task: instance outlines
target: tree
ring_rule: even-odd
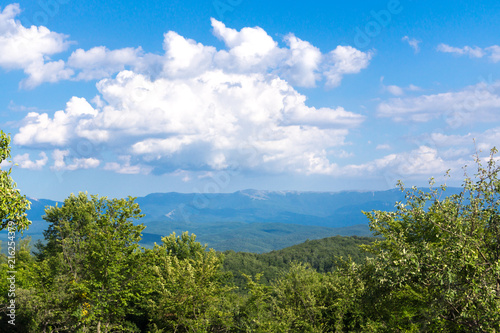
[[[197,242],[195,235],[186,232],[179,236],[174,233],[169,236],[162,238],[162,245],[155,245],[154,249],[147,251],[151,265],[150,275],[154,278],[152,288],[155,292],[149,297],[149,311],[154,327],[160,332],[220,332],[227,331],[232,324],[231,309],[229,302],[231,288],[225,284],[229,276],[221,270],[223,260],[223,256]]]
[[[383,323],[387,330],[415,331],[492,332],[500,330],[500,192],[499,168],[495,164],[496,149],[492,149],[487,166],[483,167],[477,157],[478,171],[474,178],[466,177],[461,193],[440,199],[447,187],[442,186],[440,192],[436,189],[426,192],[414,188],[406,194],[407,203],[397,203],[397,212],[374,211],[366,214],[370,220],[370,228],[383,238],[366,248],[377,256],[365,266],[365,277],[367,284],[364,303],[366,314]]]
[[[107,332],[119,330],[123,331],[134,330],[124,325],[126,316],[132,312],[141,292],[141,280],[146,264],[142,260],[142,252],[138,245],[144,225],[134,225],[133,221],[143,216],[138,206],[131,197],[127,199],[111,199],[79,193],[78,196],[72,195],[66,199],[61,207],[56,206],[46,209],[44,219],[51,224],[45,233],[46,245],[39,245],[39,265],[44,268],[41,277],[41,288],[47,291],[43,297],[46,303],[53,307],[44,320],[41,330],[51,326],[58,330]]]
[[[26,198],[26,196],[20,194],[16,184],[10,176],[12,169],[5,171],[0,169],[0,217],[1,221],[0,226],[1,231],[9,226],[18,231],[29,228],[28,227],[32,222],[28,220],[26,212],[30,207],[30,203]],[[10,151],[10,137],[2,131],[0,129],[0,163],[7,160],[11,156]]]

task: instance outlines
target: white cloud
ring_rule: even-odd
[[[285,37],[285,41],[289,47],[289,51],[287,56],[280,67],[279,74],[293,84],[304,87],[314,87],[316,83],[320,78],[318,71],[322,60],[322,55],[320,50],[312,45],[308,41],[303,41],[291,34],[290,34]]]
[[[405,94],[405,91],[419,91],[422,89],[421,88],[412,84],[411,84],[407,87],[403,87],[395,85],[387,85],[389,86],[384,85],[383,80],[384,82],[384,77],[383,75],[380,79],[381,84],[384,91],[386,91],[395,96],[401,96]]]
[[[212,46],[206,46],[191,39],[187,39],[172,31],[164,35],[164,55],[144,53],[141,47],[110,50],[104,46],[95,47],[88,50],[76,49],[67,60],[50,61],[49,56],[65,51],[71,43],[67,41],[68,36],[52,32],[44,27],[36,27],[24,28],[15,18],[20,12],[19,5],[8,5],[0,15],[0,67],[8,69],[23,69],[28,77],[20,83],[22,87],[31,89],[45,82],[55,82],[63,80],[96,80],[109,77],[123,70],[129,70],[152,77],[183,78],[199,76],[203,72],[218,69],[228,73],[245,74],[269,74],[285,79],[294,86],[313,87],[325,77],[329,87],[335,87],[339,85],[344,75],[358,73],[368,65],[373,53],[364,53],[350,46],[339,46],[327,55],[323,55],[318,48],[290,33],[284,37],[285,47],[279,47],[277,42],[260,27],[245,27],[239,31],[225,26],[222,22],[211,19],[213,34],[225,43],[226,49],[218,50]]]
[[[45,152],[41,152],[39,155],[40,157],[41,158],[35,161],[30,160],[29,154],[27,153],[20,155],[15,156],[13,159],[13,163],[18,164],[20,168],[34,170],[39,170],[43,168],[46,164],[48,162],[48,158]]]
[[[54,159],[54,163],[51,169],[57,171],[73,171],[79,169],[83,169],[96,168],[100,165],[100,161],[94,157],[86,158],[70,157],[70,150],[63,150],[55,149],[52,154],[52,158]],[[69,159],[69,164],[67,163]]]
[[[93,130],[88,126],[89,120],[97,115],[97,111],[83,98],[74,97],[67,103],[66,110],[56,111],[51,119],[47,113],[30,112],[25,118],[19,132],[14,137],[14,143],[19,145],[28,146],[48,145],[59,146],[63,146],[68,144],[72,138],[79,136],[91,140],[99,140],[102,136],[101,132]]]
[[[420,50],[419,45],[421,42],[421,41],[414,38],[411,38],[407,36],[404,36],[402,39],[402,41],[406,41],[414,50],[415,53],[418,53]]]
[[[212,18],[211,19],[214,35],[223,41],[230,51],[221,51],[217,53],[215,61],[219,64],[229,68],[244,71],[252,71],[256,70],[261,71],[271,67],[275,67],[278,60],[279,60],[281,51],[278,47],[276,42],[260,27],[251,28],[247,27],[239,31],[226,27],[223,23]]]
[[[147,166],[139,165],[131,165],[131,157],[132,156],[128,155],[118,157],[120,163],[116,162],[109,162],[105,164],[104,169],[105,170],[113,171],[118,173],[125,174],[138,174],[140,173],[145,174],[149,174],[153,168]]]
[[[382,117],[389,117],[396,121],[426,122],[439,117],[443,116],[448,124],[453,127],[458,127],[468,123],[485,121],[489,122],[499,119],[498,112],[500,105],[500,81],[489,84],[483,82],[472,86],[467,87],[461,91],[441,93],[432,95],[424,95],[416,97],[400,98],[393,98],[379,104],[377,108],[378,115]]]
[[[0,67],[7,69],[22,69],[29,76],[21,85],[27,88],[32,88],[44,81],[53,82],[63,79],[67,79],[72,73],[71,70],[64,68],[64,62],[47,62],[50,56],[66,50],[70,44],[67,40],[67,36],[62,34],[52,32],[44,26],[39,27],[33,26],[29,28],[23,27],[20,22],[15,20],[21,11],[18,4],[12,4],[6,6],[0,14]]]
[[[500,127],[494,127],[496,128],[491,128],[483,132],[468,133],[463,135],[453,134],[455,135],[450,135],[437,132],[431,133],[428,140],[436,145],[434,146],[443,148],[452,147],[456,149],[466,147],[471,147],[467,150],[470,156],[474,153],[473,148],[474,141],[477,148],[478,149],[488,152],[491,148],[495,147],[500,148]]]
[[[125,48],[111,51],[101,45],[100,47],[95,47],[87,51],[82,49],[78,49],[72,53],[67,62],[68,66],[76,70],[80,70],[75,79],[78,80],[91,80],[104,78],[122,70],[127,66],[131,66],[137,64],[142,54],[142,48]]]
[[[67,80],[74,74],[73,70],[66,67],[64,61],[61,60],[45,63],[41,61],[34,62],[25,68],[25,72],[30,76],[26,79],[21,82],[21,87],[29,89],[32,89],[41,84],[45,82],[55,83],[61,80]]]
[[[216,48],[209,46],[205,46],[191,39],[187,39],[171,31],[164,35],[164,42],[163,47],[165,51],[165,55],[162,64],[164,76],[172,78],[181,77],[193,77],[204,71],[209,69],[213,64],[213,58],[216,53]]]
[[[328,70],[324,74],[326,78],[328,86],[333,87],[339,86],[344,74],[360,73],[359,72],[368,66],[373,54],[370,52],[365,53],[350,46],[342,46],[338,45],[336,49],[330,52],[328,56],[330,63]]]
[[[496,63],[500,61],[500,46],[496,45],[494,45],[484,49],[489,52],[491,52],[490,53],[489,57],[492,62]]]
[[[14,137],[14,144],[32,147],[54,147],[54,170],[67,170],[99,166],[99,159],[70,157],[68,150],[60,150],[84,139],[103,145],[117,155],[130,156],[128,160],[110,161],[104,164],[104,169],[124,173],[168,172],[179,169],[221,170],[235,164],[244,165],[250,169],[268,172],[328,173],[335,166],[327,157],[326,151],[333,147],[342,146],[351,128],[359,126],[366,117],[338,107],[315,108],[306,105],[306,97],[298,93],[292,86],[312,87],[326,77],[327,85],[338,86],[344,75],[357,73],[369,65],[372,53],[365,53],[349,46],[340,46],[326,55],[308,42],[289,34],[283,39],[287,47],[280,47],[262,28],[244,28],[239,31],[226,27],[222,22],[212,19],[213,33],[227,45],[223,51],[183,37],[172,31],[164,35],[164,55],[145,54],[140,47],[110,50],[103,46],[87,50],[79,49],[73,52],[66,63],[62,61],[43,63],[44,70],[38,69],[25,83],[31,87],[46,81],[52,82],[62,79],[87,80],[102,79],[96,84],[99,94],[93,99],[94,107],[84,98],[72,97],[64,109],[53,113],[30,112],[21,123],[20,130]]]
[[[404,95],[404,91],[403,88],[400,87],[395,85],[390,85],[385,87],[387,91],[393,95],[398,96]]]
[[[456,161],[445,161],[438,153],[437,149],[426,146],[421,146],[409,152],[405,152],[397,154],[391,154],[367,163],[358,165],[350,165],[343,167],[343,172],[348,175],[352,176],[365,174],[375,174],[383,171],[390,172],[396,175],[405,176],[425,175],[430,176],[435,176],[443,173],[451,167],[456,165]]]
[[[464,46],[463,48],[453,47],[443,43],[442,43],[438,45],[437,50],[440,52],[448,53],[452,53],[460,55],[467,55],[472,58],[480,58],[484,56],[484,50],[476,46],[472,47],[468,46]]]
[[[239,31],[228,28],[221,22],[212,18],[212,24],[215,36],[224,41],[229,50],[218,51],[214,55],[214,60],[218,67],[227,70],[242,72],[263,72],[270,70],[288,81],[293,85],[305,87],[314,87],[322,77],[326,77],[326,82],[329,87],[338,87],[344,75],[358,73],[368,66],[373,55],[370,51],[366,53],[349,46],[339,46],[324,56],[319,49],[308,42],[302,40],[290,33],[283,39],[289,48],[280,48],[277,43],[260,27],[250,28],[244,28]]]
[[[84,99],[73,98],[68,104],[65,111],[57,111],[52,119],[46,114],[30,113],[14,139],[17,144],[32,146],[43,144],[62,146],[81,138],[106,144],[108,148],[124,152],[142,160],[142,164],[165,170],[195,168],[214,170],[227,168],[234,164],[248,166],[249,169],[272,172],[290,171],[295,172],[324,172],[332,167],[325,154],[325,149],[343,145],[350,128],[358,126],[364,120],[363,116],[338,108],[315,108],[306,106],[305,97],[292,88],[287,82],[278,78],[261,74],[229,74],[218,70],[205,72],[193,78],[177,79],[160,78],[152,80],[143,75],[127,71],[120,72],[115,79],[103,79],[97,85],[102,97],[96,110]],[[105,169],[121,172],[134,172],[139,171],[128,163],[106,164]]]
[[[459,55],[467,55],[471,58],[481,58],[486,55],[494,64],[500,61],[500,46],[494,45],[485,48],[465,46],[463,48],[453,47],[446,44],[439,44],[437,48],[438,51],[448,53],[453,53]]]

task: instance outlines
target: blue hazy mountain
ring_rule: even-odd
[[[392,210],[396,201],[404,200],[404,194],[398,190],[366,192],[351,191],[339,192],[314,192],[245,190],[232,193],[205,194],[155,193],[136,199],[146,216],[144,220],[186,222],[243,222],[247,223],[256,222],[266,222],[285,223],[314,226],[320,226],[336,228],[368,223],[361,211],[380,210]]]
[[[174,232],[179,233],[186,231],[196,234],[199,241],[217,250],[225,250],[232,249],[236,251],[264,252],[282,248],[303,242],[308,239],[316,239],[338,235],[346,235],[369,236],[368,220],[362,211],[380,210],[389,211],[394,210],[396,201],[404,201],[404,193],[397,189],[382,191],[304,192],[294,191],[275,191],[245,190],[232,193],[205,194],[195,193],[155,193],[135,199],[146,216],[138,222],[143,223],[148,227],[144,230],[142,243],[149,246],[156,242],[161,242],[161,237]],[[38,239],[43,238],[43,232],[49,224],[42,220],[45,207],[55,205],[56,201],[30,198],[31,206],[28,217],[34,222],[23,235]],[[445,194],[449,195],[459,192],[460,188],[449,188]]]

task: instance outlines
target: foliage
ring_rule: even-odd
[[[48,316],[40,312],[44,329],[82,331],[109,331],[123,328],[121,324],[131,307],[139,298],[141,280],[142,262],[138,244],[144,225],[134,225],[132,221],[141,217],[140,209],[133,198],[123,199],[106,199],[79,193],[78,197],[73,195],[66,199],[61,207],[51,207],[46,210],[45,220],[51,223],[45,234],[46,245],[38,245],[38,264],[40,268],[40,288],[46,292],[40,296],[44,303],[50,304]]]
[[[27,217],[26,212],[30,207],[30,203],[26,198],[26,196],[20,194],[16,184],[10,176],[12,169],[6,170],[0,170],[0,230],[7,228],[9,221],[14,222],[16,231],[19,231],[27,228],[31,223]],[[0,163],[4,162],[11,156],[10,151],[10,137],[2,131],[0,129]]]
[[[377,238],[370,237],[359,237],[355,236],[349,237],[335,236],[316,240],[312,240],[280,250],[260,254],[229,251],[224,252],[225,257],[223,269],[234,274],[233,280],[235,285],[242,289],[246,284],[247,280],[243,275],[252,276],[261,273],[260,280],[268,285],[279,277],[282,271],[286,270],[294,262],[298,262],[308,264],[315,270],[321,273],[331,272],[335,270],[337,266],[337,258],[350,258],[357,263],[362,263],[368,254],[362,251],[359,246],[365,244],[369,244]]]
[[[365,303],[371,306],[371,315],[388,326],[407,331],[419,330],[465,332],[491,332],[500,330],[500,218],[499,207],[500,191],[499,168],[494,164],[496,150],[492,150],[487,167],[483,168],[478,157],[478,172],[475,179],[467,177],[464,183],[462,193],[439,199],[443,193],[437,190],[425,193],[414,188],[407,193],[407,203],[397,203],[397,212],[385,212],[375,211],[367,214],[372,229],[384,238],[367,247],[376,257],[366,265],[367,294]],[[440,191],[446,191],[444,185]]]
[[[148,308],[155,328],[167,332],[203,332],[224,331],[222,327],[230,327],[231,315],[225,299],[232,288],[224,285],[229,276],[221,271],[223,256],[213,250],[207,251],[205,246],[196,241],[196,235],[189,236],[187,232],[177,237],[175,233],[167,237],[162,238],[162,245],[156,245],[152,250],[147,252],[150,256],[151,269],[150,274],[155,278],[153,289],[156,291],[149,300]]]

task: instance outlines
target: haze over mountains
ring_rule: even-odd
[[[371,235],[368,226],[368,220],[361,211],[381,210],[388,211],[394,209],[395,202],[404,200],[404,193],[397,189],[383,191],[368,191],[316,192],[244,190],[232,193],[204,194],[196,193],[154,193],[136,199],[145,215],[139,222],[147,226],[143,234],[143,244],[150,246],[155,242],[161,242],[161,237],[174,232],[179,233],[186,231],[196,234],[199,241],[217,250],[229,250],[255,252],[265,252],[282,248],[303,242],[307,239],[317,239],[337,235],[353,235],[364,236]],[[30,199],[32,203],[28,216],[33,222],[26,234],[36,239],[43,238],[42,232],[48,225],[42,218],[46,206],[53,206],[57,202],[45,199]],[[460,188],[448,188],[447,195],[459,192]]]

